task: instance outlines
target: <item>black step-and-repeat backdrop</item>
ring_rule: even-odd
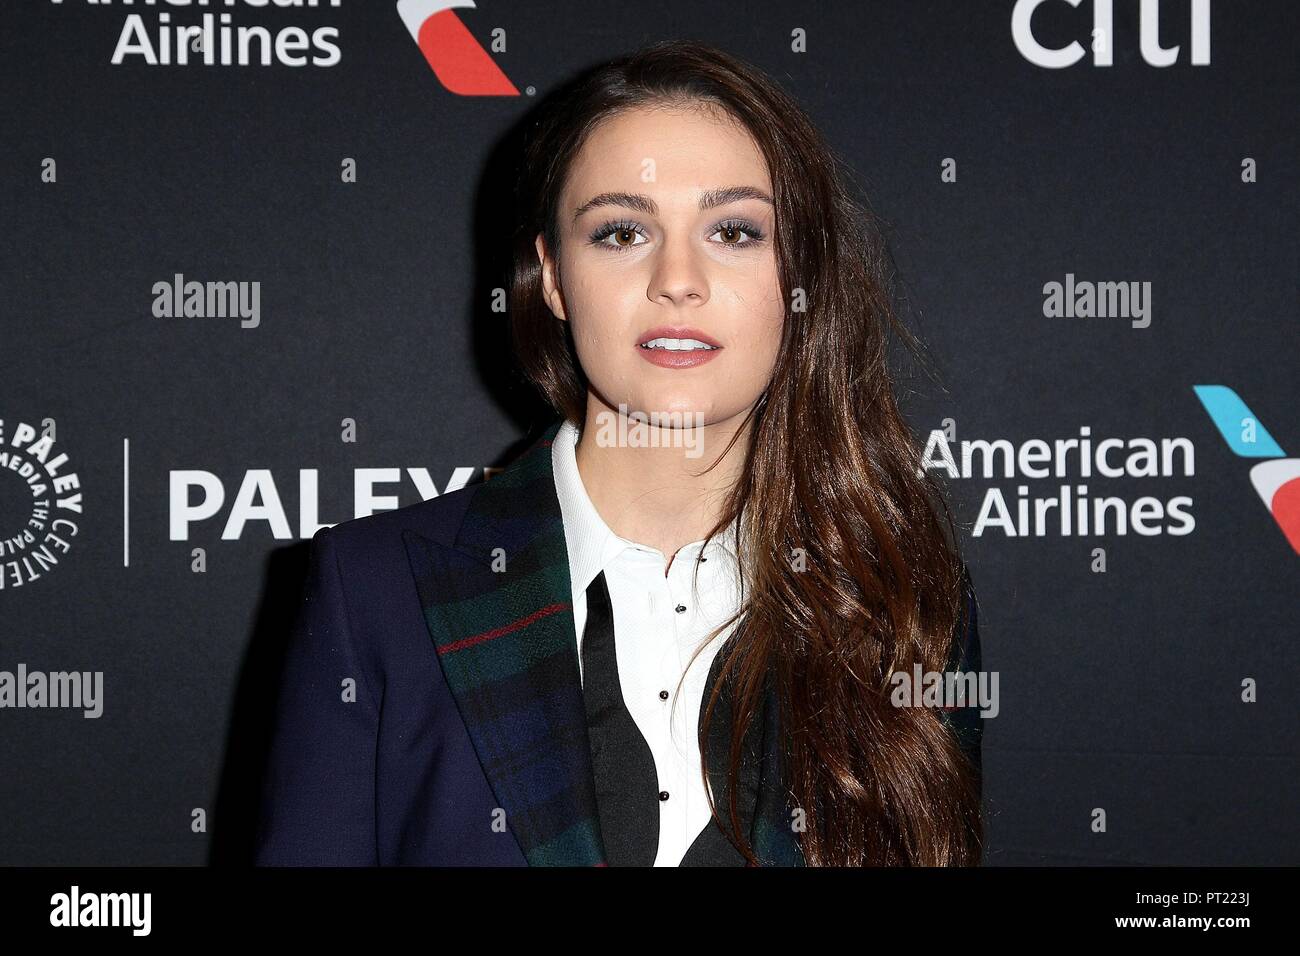
[[[280,657],[302,586],[307,539],[321,526],[447,493],[506,463],[547,414],[511,376],[499,297],[517,133],[538,101],[585,65],[675,35],[709,41],[766,69],[807,105],[889,226],[911,325],[928,345],[938,376],[901,375],[906,411],[950,490],[981,604],[984,669],[997,675],[998,707],[984,725],[988,864],[1292,864],[1300,862],[1300,457],[1296,139],[1298,4],[1241,0],[1040,0],[607,4],[587,2],[125,3],[27,0],[6,5],[4,28],[0,352],[0,864],[195,864],[245,861]]]

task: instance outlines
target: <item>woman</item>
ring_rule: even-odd
[[[258,843],[259,863],[619,865],[966,865],[980,862],[980,727],[972,708],[897,707],[892,675],[979,668],[974,598],[942,495],[920,468],[920,451],[897,408],[885,359],[888,330],[902,330],[890,306],[888,254],[868,213],[849,196],[835,158],[799,107],[760,72],[710,46],[667,41],[592,70],[560,94],[532,127],[522,166],[511,309],[515,353],[525,375],[560,416],[518,461],[489,481],[421,504],[323,529],[316,537],[306,603],[289,654]]]

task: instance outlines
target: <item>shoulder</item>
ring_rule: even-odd
[[[404,507],[344,521],[332,526],[323,527],[313,536],[313,547],[331,552],[339,563],[340,572],[347,578],[350,571],[388,571],[395,563],[404,568],[407,562],[402,532],[411,531],[432,540],[453,543],[469,507],[481,485],[475,484]]]
[[[418,582],[407,547],[407,530],[428,539],[453,542],[478,487],[472,486],[408,506],[350,520],[319,529],[310,542],[309,567],[300,629],[325,646],[346,646],[367,671],[373,699],[380,700],[386,672],[402,672],[421,666],[428,643],[427,624],[423,617]]]
[[[470,514],[470,506],[488,485],[490,479],[483,479],[471,485],[404,507],[344,521],[319,531],[315,537],[329,539],[331,547],[345,559],[381,555],[404,555],[403,532],[411,531],[427,539],[449,545],[454,544],[466,520],[482,517]],[[553,487],[553,479],[550,468],[550,443],[563,421],[552,424],[542,436],[490,481],[493,486],[516,488],[523,475],[535,476],[533,471],[524,472],[522,466],[526,460],[542,463],[542,474],[546,483]],[[523,508],[537,504],[536,489],[528,487],[516,493],[523,495]]]

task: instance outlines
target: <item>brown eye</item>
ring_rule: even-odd
[[[720,244],[738,247],[758,244],[765,238],[765,234],[756,226],[746,221],[735,220],[723,222],[716,225],[714,235],[722,235],[722,240]],[[746,236],[742,241],[741,236]]]
[[[649,241],[649,237],[639,225],[631,222],[610,222],[603,225],[593,232],[589,238],[592,244],[610,249],[616,252],[621,252]],[[638,236],[643,237],[646,242],[637,242]]]

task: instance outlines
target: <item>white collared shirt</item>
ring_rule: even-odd
[[[582,483],[575,452],[580,430],[567,419],[557,432],[552,447],[553,472],[565,530],[581,678],[581,648],[587,613],[586,589],[604,569],[614,615],[616,658],[625,705],[653,753],[660,790],[668,799],[659,799],[659,844],[654,866],[677,866],[711,818],[701,767],[697,724],[711,662],[735,626],[721,631],[691,663],[692,652],[737,609],[740,601],[735,522],[702,551],[703,539],[683,546],[664,575],[668,557],[659,550],[615,535],[597,512]],[[698,565],[698,592],[692,587],[697,555],[703,559]],[[677,685],[684,672],[688,673],[679,693]]]

